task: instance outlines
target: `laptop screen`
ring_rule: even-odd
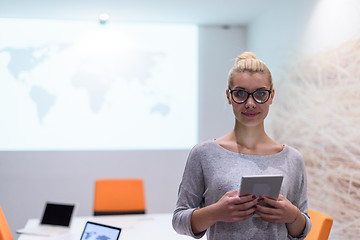
[[[86,224],[84,229],[80,240],[99,239],[114,240],[118,240],[119,236],[120,236],[121,228],[105,225],[93,222],[88,221]]]
[[[67,204],[47,203],[44,211],[42,219],[41,224],[45,224],[63,226],[69,226],[72,218],[73,211],[75,206],[73,205]]]

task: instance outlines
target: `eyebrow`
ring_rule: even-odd
[[[233,91],[234,90],[242,90],[246,91],[247,89],[243,87],[234,87]],[[265,90],[268,88],[264,87],[260,87],[260,88],[255,89],[255,91],[260,90]]]

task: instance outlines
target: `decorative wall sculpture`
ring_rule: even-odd
[[[360,38],[343,43],[338,47],[306,56],[302,55],[298,56],[296,62],[287,65],[282,79],[275,83],[275,101],[271,108],[269,131],[273,131],[272,135],[279,143],[291,145],[298,149],[304,157],[308,175],[308,185],[309,207],[326,213],[334,218],[334,222],[330,239],[359,239],[360,233]]]

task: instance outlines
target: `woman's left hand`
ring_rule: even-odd
[[[279,198],[276,200],[269,198],[265,197],[261,197],[259,198],[259,202],[263,202],[273,207],[263,206],[257,203],[255,213],[259,216],[261,220],[268,222],[283,223],[292,223],[297,218],[299,211],[296,206],[293,205],[287,198],[282,195],[279,195]]]

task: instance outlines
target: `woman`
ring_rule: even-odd
[[[207,232],[207,238],[220,240],[239,239],[304,239],[310,230],[311,224],[307,211],[306,173],[303,159],[299,152],[291,147],[278,144],[267,135],[264,129],[264,122],[274,97],[274,90],[270,71],[262,61],[257,59],[253,53],[245,52],[239,56],[229,74],[226,94],[228,101],[232,106],[235,119],[235,125],[233,130],[224,136],[217,139],[204,142],[194,147],[190,153],[179,189],[178,201],[173,216],[173,227],[178,233],[200,238]],[[239,197],[239,187],[241,176],[246,175],[269,175],[272,174],[280,174],[284,176],[279,198],[275,200],[261,196],[256,197],[252,195]],[[258,202],[264,202],[270,206],[259,205]],[[255,213],[260,217],[252,217]]]

